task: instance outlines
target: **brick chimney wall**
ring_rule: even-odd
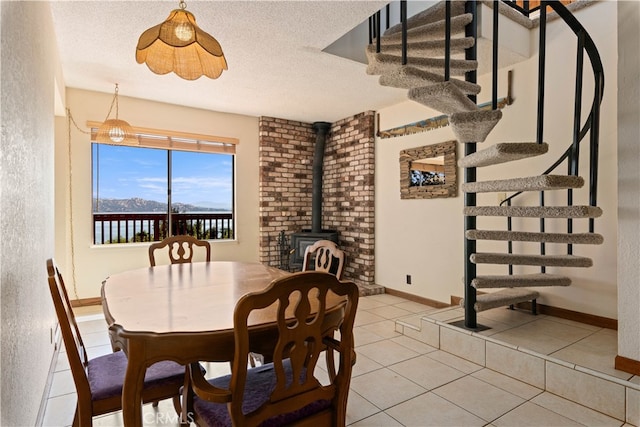
[[[322,229],[338,230],[339,246],[347,253],[343,278],[360,284],[374,285],[374,147],[375,135],[374,112],[368,111],[333,123],[325,148],[323,190]],[[259,187],[260,243],[260,262],[278,267],[278,259],[276,243],[280,232],[284,231],[286,236],[311,227],[312,166],[315,137],[311,124],[270,117],[261,117],[259,123],[259,157],[260,179]]]

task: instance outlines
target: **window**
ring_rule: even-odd
[[[94,244],[109,244],[158,241],[170,235],[188,234],[200,239],[233,239],[235,235],[234,218],[234,169],[235,147],[227,142],[219,143],[205,143],[200,139],[161,136],[148,130],[140,134],[136,128],[140,146],[110,145],[92,142],[92,184],[93,200],[92,207]]]

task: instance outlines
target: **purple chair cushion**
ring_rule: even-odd
[[[257,409],[267,401],[276,384],[276,379],[273,364],[269,363],[255,368],[249,369],[247,375],[247,379],[242,406],[243,413],[247,414]],[[193,408],[198,415],[209,427],[225,427],[233,425],[226,404],[219,404],[205,401],[194,396]],[[291,413],[281,414],[268,419],[262,423],[260,427],[274,427],[287,425],[329,408],[332,403],[328,400],[319,400]],[[228,389],[230,384],[231,374],[208,381],[213,385],[219,388]],[[283,361],[288,384],[292,379],[292,370],[288,361]]]
[[[87,375],[92,394],[92,401],[105,399],[120,395],[122,394],[123,383],[127,366],[127,358],[123,351],[119,351],[99,357],[90,360],[88,364]],[[146,372],[144,384],[144,388],[151,388],[157,386],[163,386],[169,384],[175,384],[177,396],[180,387],[184,382],[185,367],[173,361],[162,361],[154,364],[149,367]]]

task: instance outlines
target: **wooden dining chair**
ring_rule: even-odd
[[[333,274],[339,279],[341,278],[345,255],[343,251],[339,249],[336,243],[328,240],[319,240],[307,247],[304,254],[302,271],[308,271],[312,269],[311,266],[313,265],[313,270],[321,272],[325,272]]]
[[[299,272],[273,281],[265,291],[245,295],[238,301],[234,313],[234,329],[235,347],[232,374],[207,381],[194,363],[190,368],[190,391],[185,390],[185,406],[193,413],[196,424],[203,426],[281,426],[288,425],[323,426],[344,426],[352,366],[355,361],[353,326],[358,300],[358,287],[352,282],[340,282],[335,276],[318,272]],[[273,320],[277,335],[274,339],[273,362],[254,368],[247,368],[247,354],[252,346],[247,319],[266,309],[267,319]],[[338,372],[329,372],[329,380],[322,384],[318,378],[316,365],[323,351],[328,360],[338,355]],[[326,297],[333,293],[343,298],[337,306],[327,307]],[[340,330],[339,340],[332,337],[335,330]]]
[[[48,282],[60,328],[77,394],[77,404],[72,426],[91,426],[94,416],[114,412],[122,409],[122,391],[127,362],[126,355],[121,351],[94,358],[89,360],[68,296],[62,276],[52,259],[47,259]],[[160,361],[147,368],[142,396],[143,403],[155,402],[172,397],[177,414],[181,412],[180,389],[184,383],[186,367],[172,361]]]
[[[205,240],[199,240],[192,236],[188,235],[180,235],[168,237],[159,242],[151,244],[149,247],[149,258],[151,267],[155,266],[156,262],[154,254],[156,250],[167,249],[169,259],[171,264],[188,263],[192,262],[194,254],[194,246],[203,247],[205,251],[205,257],[206,261],[211,261],[211,248],[209,242]]]

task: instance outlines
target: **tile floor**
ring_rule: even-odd
[[[439,310],[394,296],[384,294],[360,298],[355,330],[357,362],[354,368],[346,423],[351,426],[636,426],[635,413],[630,424],[577,404],[561,397],[436,348],[397,332],[397,319],[406,324],[417,323],[426,316],[441,320],[455,319],[462,315],[459,309]],[[533,350],[640,385],[640,378],[613,369],[613,358],[616,353],[616,332],[546,316],[532,316],[526,313],[504,309],[495,309],[481,314],[479,322],[492,328],[482,334],[516,345],[526,344]],[[67,426],[71,424],[75,405],[75,392],[65,353],[60,351],[44,417],[44,426]],[[77,313],[80,328],[91,358],[111,351],[105,323],[98,307],[83,309]],[[178,425],[171,402],[165,400],[157,410],[146,404],[143,414],[144,425],[167,426]],[[95,426],[122,426],[121,414],[117,413],[94,418]],[[228,371],[228,364],[207,364],[208,375],[216,376]],[[640,390],[636,398],[640,403]]]

